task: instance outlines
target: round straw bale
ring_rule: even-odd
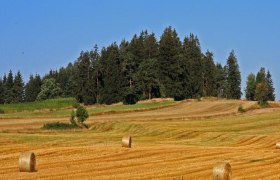
[[[218,163],[214,166],[213,171],[213,180],[231,180],[232,174],[231,165],[229,163],[225,162],[222,162]]]
[[[122,139],[122,147],[131,148],[131,143],[132,139],[131,141],[131,136],[124,136]]]
[[[280,142],[276,143],[276,148],[279,149],[280,149]]]
[[[20,172],[32,172],[36,171],[36,158],[34,153],[32,152],[24,152],[26,153],[21,153],[19,157],[19,168]]]

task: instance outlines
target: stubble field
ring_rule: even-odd
[[[275,148],[275,144],[280,141],[280,108],[254,109],[256,102],[219,100],[204,100],[200,101],[185,101],[158,108],[129,111],[121,111],[92,114],[86,123],[90,125],[90,130],[49,131],[40,129],[44,123],[60,121],[65,122],[69,121],[69,117],[59,116],[51,117],[47,116],[17,117],[1,117],[0,122],[0,179],[134,179],[212,179],[212,170],[215,163],[222,161],[231,163],[233,174],[233,179],[280,179],[280,150]],[[33,151],[37,157],[37,172],[31,173],[18,172],[18,159],[20,152]],[[121,138],[125,135],[132,135],[132,149],[121,148]],[[243,113],[238,113],[237,109],[241,105],[250,111]]]

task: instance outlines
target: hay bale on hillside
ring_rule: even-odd
[[[32,172],[36,171],[36,157],[34,153],[32,152],[24,152],[26,153],[21,153],[19,157],[19,168],[20,172]]]
[[[131,148],[131,140],[132,142],[131,138],[132,140],[131,136],[124,136],[122,139],[122,147]]]
[[[229,163],[225,162],[222,162],[218,163],[214,166],[213,171],[213,180],[231,180],[232,174],[231,165]]]
[[[276,148],[279,149],[280,149],[280,142],[276,143]]]

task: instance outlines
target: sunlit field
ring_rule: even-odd
[[[275,144],[280,141],[280,109],[276,102],[271,108],[258,109],[255,102],[235,100],[219,100],[211,98],[200,101],[196,100],[189,100],[178,102],[168,99],[160,99],[142,102],[135,105],[124,105],[118,104],[107,106],[96,105],[87,107],[91,117],[85,122],[91,127],[87,129],[63,130],[41,130],[43,124],[50,122],[68,122],[72,108],[71,101],[55,108],[54,107],[26,109],[19,111],[14,110],[0,115],[0,173],[2,179],[30,179],[34,178],[47,179],[152,179],[212,179],[212,170],[215,163],[222,161],[229,162],[232,167],[233,179],[280,179],[280,150],[276,148]],[[19,153],[28,151],[35,152],[37,161],[37,172],[29,173],[19,172],[18,165]],[[121,138],[125,135],[132,135],[132,148],[121,148]],[[238,108],[242,105],[247,112],[243,113],[238,112]]]

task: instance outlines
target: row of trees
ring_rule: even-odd
[[[249,100],[256,100],[261,104],[266,104],[267,101],[273,101],[275,100],[275,96],[274,92],[275,90],[274,88],[271,74],[269,70],[266,73],[265,68],[262,67],[259,71],[256,76],[252,73],[249,74],[247,78],[246,88],[245,93],[246,91],[246,99]]]
[[[223,97],[231,99],[240,99],[242,94],[241,91],[241,78],[238,63],[234,51],[230,52],[226,65],[215,64],[213,54],[209,51],[202,53],[198,38],[193,34],[188,35],[181,41],[175,29],[171,27],[166,27],[158,42],[154,33],[150,33],[143,31],[138,35],[134,35],[130,41],[123,40],[119,45],[115,43],[103,48],[99,51],[97,45],[90,51],[82,51],[77,60],[73,63],[69,63],[67,67],[63,67],[58,70],[52,70],[42,78],[38,75],[31,75],[26,85],[23,84],[22,79],[18,77],[20,73],[17,74],[13,80],[11,71],[6,79],[6,74],[1,82],[5,96],[1,103],[6,103],[28,101],[33,101],[37,99],[44,99],[58,96],[67,97],[75,97],[79,102],[87,104],[101,103],[110,104],[122,101],[129,104],[137,102],[140,99],[149,99],[157,97],[171,97],[176,100],[180,100],[188,98],[198,98],[204,96],[210,96]]]

